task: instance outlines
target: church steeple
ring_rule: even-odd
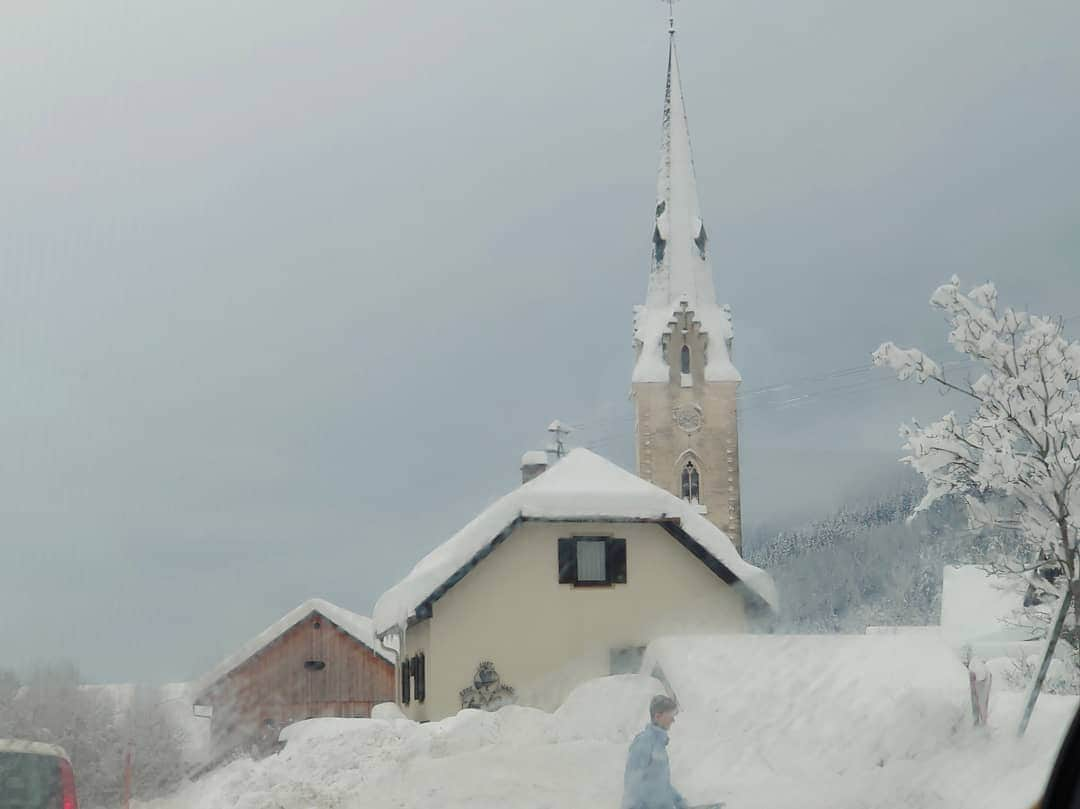
[[[708,235],[701,215],[677,52],[673,17],[669,29],[669,48],[655,214],[652,236],[652,259],[645,305],[636,309],[634,339],[639,354],[633,377],[634,382],[660,382],[668,380],[668,365],[663,356],[666,335],[670,334],[676,312],[685,304],[699,322],[702,334],[707,335],[705,378],[710,381],[737,381],[741,378],[729,358],[732,335],[730,315],[727,308],[718,306],[713,282]]]
[[[707,234],[702,218],[696,183],[685,104],[680,75],[674,28],[672,24],[669,34],[669,49],[663,117],[662,142],[657,184],[657,202],[653,236],[653,266],[646,306],[675,305],[685,297],[692,306],[716,303],[708,254]]]
[[[733,335],[730,311],[717,303],[710,261],[710,246],[698,195],[673,20],[669,28],[669,45],[651,261],[645,304],[635,308],[634,343],[637,355],[632,378],[632,397],[635,403],[638,474],[695,505],[700,513],[728,534],[738,548],[741,544],[741,517],[738,448],[737,391],[741,377],[731,361]]]

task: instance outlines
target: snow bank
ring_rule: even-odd
[[[1019,743],[1014,737],[1023,695],[995,689],[991,696],[989,733],[972,728],[967,672],[953,651],[930,633],[869,636],[742,636],[662,639],[649,646],[643,670],[660,669],[679,701],[681,712],[672,735],[671,755],[676,773],[692,799],[714,800],[718,790],[738,807],[935,806],[997,806],[1015,808],[1032,804],[1044,782],[1056,747],[1077,705],[1077,699],[1043,695],[1036,713],[1041,726]],[[764,778],[770,779],[768,801],[760,796]]]
[[[374,612],[375,629],[380,634],[405,623],[419,605],[517,519],[567,519],[585,521],[600,519],[651,520],[677,520],[685,531],[728,568],[753,592],[775,608],[778,602],[775,586],[767,574],[743,560],[726,534],[698,513],[694,506],[585,449],[577,448],[543,474],[501,498],[443,544],[424,557],[403,580],[386,592],[377,602]]]
[[[403,719],[312,719],[292,725],[280,733],[285,746],[280,753],[257,762],[247,759],[236,761],[181,789],[172,797],[137,805],[141,809],[329,809],[426,807],[591,807],[615,807],[620,793],[622,760],[632,735],[644,725],[649,698],[663,688],[653,679],[634,675],[605,678],[585,684],[556,714],[511,705],[493,713],[467,710],[440,722],[421,724]]]
[[[692,804],[724,800],[733,809],[1021,809],[1032,804],[1040,791],[1078,699],[1043,695],[1025,739],[1017,742],[1014,731],[1024,695],[1005,692],[991,695],[989,730],[971,728],[965,671],[947,647],[928,638],[896,636],[791,637],[729,636],[709,638],[667,638],[651,645],[645,665],[661,667],[681,703],[670,746],[674,780]],[[648,700],[665,686],[646,675],[605,677],[582,685],[555,714],[512,706],[493,713],[466,710],[444,721],[421,724],[402,719],[320,719],[299,723],[283,730],[284,750],[261,761],[237,760],[171,796],[136,809],[599,809],[617,808],[628,742],[646,720]]]

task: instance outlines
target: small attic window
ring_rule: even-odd
[[[304,668],[309,671],[321,671],[325,669],[326,665],[325,661],[319,660],[307,660],[304,664]]]
[[[687,345],[683,345],[681,351],[680,359],[681,367],[681,374],[691,374],[690,365],[690,350]]]
[[[705,259],[706,255],[707,234],[703,223],[699,223],[699,230],[694,242],[702,259]]]
[[[315,620],[312,625],[314,629],[320,629],[321,627],[321,621],[317,620]]]

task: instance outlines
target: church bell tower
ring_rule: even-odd
[[[672,19],[669,29],[669,49],[651,263],[645,304],[634,308],[634,345],[637,355],[632,378],[638,475],[691,502],[708,519],[725,532],[741,553],[741,521],[736,393],[741,377],[732,362],[733,331],[729,308],[717,304],[710,262],[710,245],[700,211]]]

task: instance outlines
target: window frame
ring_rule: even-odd
[[[626,539],[612,536],[584,535],[575,535],[568,537],[559,537],[557,545],[557,568],[559,584],[569,584],[576,588],[607,588],[628,583],[628,560]],[[580,580],[577,575],[578,543],[583,541],[588,542],[604,543],[605,576],[604,580]]]

